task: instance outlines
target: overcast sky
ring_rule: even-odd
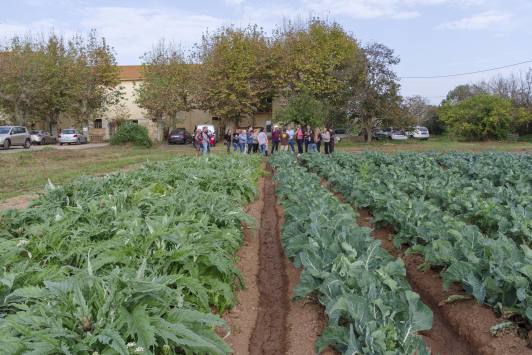
[[[193,45],[207,28],[214,29],[223,24],[232,23],[244,25],[255,23],[269,32],[285,17],[293,18],[299,14],[305,15],[312,11],[335,20],[363,42],[374,40],[382,43],[395,50],[402,60],[396,69],[399,76],[430,76],[454,74],[482,70],[532,60],[532,0],[290,0],[278,1],[232,0],[218,1],[186,0],[127,1],[37,0],[0,0],[0,36],[4,37],[29,31],[36,32],[54,27],[68,34],[78,31],[86,32],[93,27],[115,48],[119,64],[126,65],[140,64],[139,57],[161,37],[174,40],[188,46]],[[432,79],[401,79],[402,94],[406,96],[419,95],[431,98],[432,103],[439,103],[449,90],[462,83],[468,83],[500,73],[505,74],[531,67],[532,62],[515,67],[492,72],[459,77]]]

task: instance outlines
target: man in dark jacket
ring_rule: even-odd
[[[272,147],[271,154],[273,154],[274,150],[278,152],[280,140],[280,132],[277,125],[274,125],[274,128],[272,132]]]
[[[307,129],[304,132],[305,151],[306,154],[308,152],[309,140],[310,133],[311,129],[310,125],[307,125]]]

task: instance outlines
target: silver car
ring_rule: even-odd
[[[5,150],[9,149],[10,146],[22,146],[26,149],[29,149],[31,145],[31,136],[25,127],[15,126],[0,126],[0,146]]]
[[[87,138],[83,133],[76,129],[63,129],[60,134],[59,133],[58,140],[60,145],[74,143],[74,144],[87,143]]]
[[[30,131],[31,137],[31,143],[36,143],[41,145],[50,144],[56,144],[57,140],[56,139],[52,134],[46,131],[42,130],[32,130]]]

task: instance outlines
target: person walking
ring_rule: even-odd
[[[224,137],[224,140],[227,147],[227,153],[230,154],[231,142],[231,130],[227,130],[227,131]]]
[[[240,151],[241,153],[245,153],[245,148],[247,141],[247,139],[246,130],[242,130],[239,136],[239,145]]]
[[[316,133],[314,130],[310,129],[309,132],[308,137],[309,135],[309,145],[308,143],[309,152],[316,152],[316,144],[317,138]]]
[[[303,152],[303,132],[301,128],[301,125],[296,126],[298,127],[296,133],[296,140],[298,148],[298,154],[302,154]]]
[[[272,132],[272,147],[271,154],[273,154],[274,150],[277,151],[279,150],[280,136],[280,132],[277,125],[274,125],[274,129]]]
[[[325,127],[324,132],[322,135],[322,139],[324,143],[324,148],[325,154],[329,154],[330,142],[330,134],[327,127]]]
[[[322,141],[322,136],[321,131],[319,128],[316,130],[316,134],[317,142],[316,140],[317,151],[321,153],[320,149]]]
[[[259,144],[258,141],[259,129],[255,129],[253,136],[253,153],[258,153]]]
[[[202,147],[203,145],[202,154],[204,156],[207,154],[208,148],[210,145],[210,138],[208,132],[208,130],[206,126],[204,126],[203,129],[202,133],[201,131],[202,141]]]
[[[194,146],[196,150],[196,157],[199,157],[199,155],[202,145],[202,133],[200,128],[198,128],[194,136]]]
[[[333,153],[334,151],[336,140],[335,132],[332,127],[329,128],[330,140],[330,150],[329,148],[330,153]]]
[[[258,137],[258,143],[260,147],[260,152],[263,158],[265,153],[267,144],[267,137],[265,133],[264,132],[264,128],[261,128]]]
[[[286,131],[286,132],[289,136],[288,144],[291,148],[292,152],[294,152],[295,154],[294,143],[294,134],[295,134],[294,130],[293,130],[291,125],[289,125],[287,130]]]
[[[281,134],[280,139],[281,147],[281,151],[289,151],[289,147],[288,143],[289,139],[289,136],[287,132],[287,129],[283,129],[283,131]]]
[[[246,136],[247,138],[247,153],[250,154],[253,147],[253,134],[254,134],[252,126],[249,126],[248,129]]]
[[[311,129],[310,125],[307,125],[307,129],[304,131],[305,147],[305,153],[307,153],[308,152],[309,138],[310,133]]]
[[[235,129],[234,133],[232,135],[232,144],[234,149],[234,153],[236,153],[238,152],[239,144],[239,139],[240,131],[239,129]]]

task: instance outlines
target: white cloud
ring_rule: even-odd
[[[505,37],[509,36],[509,33],[496,33],[498,34],[494,34],[493,37]]]
[[[225,0],[225,2],[227,5],[236,6],[234,5],[239,5],[247,0]]]
[[[441,30],[448,29],[462,29],[471,30],[484,29],[488,28],[493,25],[509,20],[512,16],[512,14],[507,14],[499,13],[494,11],[491,11],[475,15],[471,17],[466,18],[456,21],[439,25],[437,28]]]
[[[84,29],[93,28],[98,29],[99,34],[106,38],[109,44],[115,47],[121,64],[134,64],[139,62],[137,57],[147,51],[162,37],[180,42],[185,46],[190,47],[201,40],[201,36],[207,29],[214,30],[226,22],[222,19],[173,9],[159,9],[116,7],[99,7],[97,8],[87,8],[80,10],[82,17],[81,24]]]

